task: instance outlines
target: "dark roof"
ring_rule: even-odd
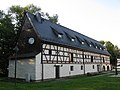
[[[106,55],[110,55],[104,46],[97,41],[84,35],[70,29],[60,25],[50,22],[49,20],[43,19],[39,13],[35,14],[35,15],[28,12],[26,14],[30,21],[34,29],[37,33],[37,34],[41,40],[54,43],[58,44],[63,45],[69,46],[74,48],[78,48],[82,50],[92,52]]]

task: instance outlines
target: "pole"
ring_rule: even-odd
[[[43,59],[43,42],[41,45],[42,50],[41,48],[41,60],[42,68],[42,72],[41,75],[42,73],[41,77],[43,79],[41,79],[43,82],[44,78],[44,72]]]
[[[17,53],[19,50],[19,49],[16,45],[14,49],[15,53],[15,72],[14,70],[15,74],[14,72],[15,85],[16,87],[16,76],[17,68],[16,70],[17,64]]]
[[[16,85],[16,72],[17,60],[17,51],[15,51],[15,74],[14,72],[15,76],[14,74],[15,78],[15,87]]]

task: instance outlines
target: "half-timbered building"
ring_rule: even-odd
[[[76,75],[79,75],[94,72],[99,72],[112,69],[111,68],[110,63],[110,59],[109,57],[110,55],[104,46],[103,46],[97,41],[82,34],[65,27],[58,24],[52,23],[48,20],[42,18],[40,13],[32,14],[28,12],[25,14],[25,18],[18,41],[17,45],[19,49],[17,57],[16,77],[18,78],[25,79],[26,75],[29,75],[31,80],[38,80],[51,79]],[[15,62],[15,58],[11,57],[9,61],[9,77],[14,77]]]

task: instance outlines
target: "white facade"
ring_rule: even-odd
[[[17,65],[16,70],[17,71],[16,74],[17,72],[16,78],[25,79],[25,77],[27,74],[31,74],[30,75],[31,80],[35,80],[36,76],[35,78],[35,58],[30,58],[32,59],[23,59],[17,60],[17,62],[16,67]],[[9,72],[8,77],[14,77],[15,69],[14,70],[15,66],[15,60],[9,60]]]
[[[110,71],[110,63],[109,56],[102,55],[88,52],[84,52],[77,50],[71,49],[69,48],[46,44],[43,44],[43,53],[39,53],[39,54],[34,57],[36,58],[25,59],[21,59],[17,60],[17,78],[24,79],[25,79],[28,74],[30,75],[30,79],[33,80],[51,79],[53,79],[61,77],[65,77],[69,76],[85,74],[94,72],[98,72],[106,70],[108,70],[108,66]],[[14,66],[15,60],[9,60],[9,77],[15,78],[14,77]],[[103,70],[103,65],[106,68],[104,69]],[[43,65],[42,63],[43,61]]]

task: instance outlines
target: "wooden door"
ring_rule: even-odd
[[[55,69],[55,73],[56,71],[55,75],[56,79],[59,79],[60,75],[60,66],[56,66]]]

